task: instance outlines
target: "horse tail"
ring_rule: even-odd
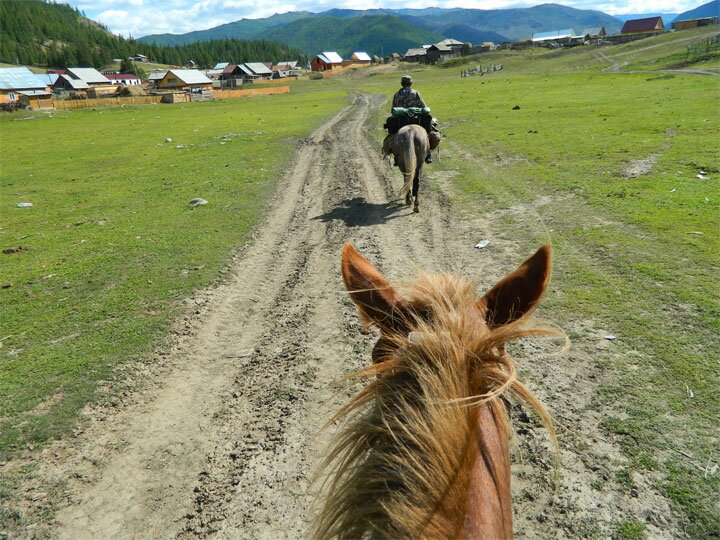
[[[405,182],[400,194],[401,198],[406,196],[412,190],[413,182],[418,164],[415,149],[415,133],[411,130],[405,131],[401,146],[402,150],[402,163],[404,163],[404,167],[403,174]]]

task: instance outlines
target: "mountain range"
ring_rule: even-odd
[[[454,8],[394,9],[370,9],[366,10],[332,9],[318,14],[304,11],[279,14],[263,19],[243,19],[205,30],[181,34],[154,34],[138,38],[137,42],[164,45],[175,45],[226,38],[245,39],[265,39],[282,42],[312,54],[322,50],[333,50],[345,56],[357,50],[363,50],[371,54],[403,53],[409,48],[450,38],[465,42],[480,43],[487,41],[499,42],[529,39],[533,33],[571,27],[579,31],[587,28],[603,26],[609,34],[619,32],[623,21],[599,11],[581,10],[555,4],[544,4],[528,8],[489,10]]]
[[[278,14],[262,19],[243,19],[208,29],[184,34],[153,34],[139,38],[137,42],[164,45],[176,45],[227,38],[240,39],[265,39],[285,43],[310,55],[325,50],[333,50],[346,57],[358,49],[374,54],[404,53],[406,49],[450,38],[471,43],[515,41],[530,39],[533,33],[571,28],[579,32],[585,29],[603,26],[609,35],[618,33],[626,20],[662,15],[665,26],[669,28],[676,15],[671,13],[654,13],[629,15],[614,17],[596,10],[581,10],[556,4],[543,4],[534,7],[490,10],[454,8],[393,9],[332,9],[319,13],[301,11]],[[704,16],[718,15],[720,0],[713,0],[709,3],[677,16],[678,19]]]

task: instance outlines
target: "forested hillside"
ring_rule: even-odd
[[[210,67],[219,61],[235,62],[297,60],[304,62],[308,59],[302,52],[286,45],[266,40],[247,41],[232,39],[224,39],[169,47],[141,43],[114,35],[104,26],[84,17],[80,11],[65,4],[53,4],[37,0],[0,0],[0,62],[61,68],[72,66],[91,66],[99,68],[110,63],[115,58],[125,58],[134,54],[143,54],[159,64],[182,65],[193,59],[199,67]]]

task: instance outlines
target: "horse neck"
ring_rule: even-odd
[[[470,448],[472,468],[468,489],[467,510],[462,538],[475,539],[511,539],[513,535],[512,530],[512,515],[510,495],[510,471],[508,441],[508,427],[504,406],[500,401],[495,400],[477,407],[477,436]]]

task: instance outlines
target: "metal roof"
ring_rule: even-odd
[[[23,90],[16,93],[27,96],[44,96],[51,95],[51,92],[49,92],[45,90]]]
[[[57,84],[64,80],[72,89],[77,90],[82,90],[90,88],[86,81],[77,79],[75,79],[65,74],[61,74],[63,75],[59,75],[58,79],[55,84]]]
[[[251,70],[254,74],[261,75],[272,75],[272,71],[264,64],[259,62],[254,62],[250,63],[245,63],[244,66]]]
[[[405,54],[406,57],[411,56],[423,56],[427,54],[427,50],[426,49],[421,47],[422,48],[414,48],[408,49],[408,50]]]
[[[548,32],[534,33],[532,39],[533,42],[539,41],[543,41],[569,38],[576,37],[574,30],[572,28],[566,29],[552,31]]]
[[[278,66],[284,66],[286,65],[290,67],[290,68],[294,68],[297,66],[298,62],[299,61],[282,61],[277,63]]]
[[[659,28],[664,28],[662,17],[656,16],[654,17],[631,20],[625,22],[621,30],[621,34],[633,32],[638,32],[653,31]]]
[[[34,75],[39,79],[39,81],[46,86],[51,86],[57,81],[58,75],[57,73],[47,73],[45,74],[38,74]]]
[[[605,27],[599,27],[595,28],[588,28],[583,30],[580,35],[583,36],[589,35],[592,36],[598,36],[604,28]]]
[[[353,59],[361,61],[371,61],[371,59],[369,55],[365,52],[354,52],[352,56]]]
[[[324,56],[329,62],[330,63],[334,64],[338,63],[342,63],[342,58],[335,52],[322,52],[322,56]]]
[[[157,71],[152,71],[147,75],[148,80],[159,80],[163,78],[167,72],[166,70],[161,70]]]
[[[225,69],[229,64],[230,66],[229,62],[220,62],[222,63],[217,63],[213,69],[217,70],[221,70]]]
[[[449,47],[441,42],[440,43],[434,44],[428,49],[433,48],[441,52],[450,52],[453,50]]]
[[[48,85],[42,81],[26,67],[18,67],[16,68],[0,68],[0,89],[4,90],[27,89],[41,89]]]
[[[450,38],[449,38],[438,43],[448,46],[459,45],[461,46],[465,44],[464,43],[460,41]]]
[[[257,75],[251,71],[248,67],[243,64],[241,64],[237,66],[244,74],[250,77],[256,77]]]
[[[132,74],[107,74],[106,77],[111,80],[123,80],[136,79],[141,80],[139,79],[141,78],[136,75]]]
[[[109,84],[110,82],[107,78],[95,69],[93,68],[84,68],[74,67],[72,68],[68,68],[67,71],[72,77],[76,79],[80,79],[90,84],[95,83],[104,83]]]
[[[191,69],[186,70],[176,69],[172,69],[167,72],[171,73],[187,85],[194,84],[211,84],[212,81],[199,71]]]

